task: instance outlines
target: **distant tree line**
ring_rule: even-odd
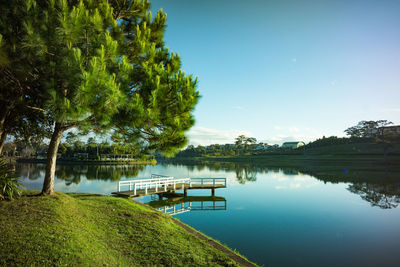
[[[379,128],[393,124],[392,122],[385,120],[380,120],[376,121],[361,121],[356,125],[348,128],[344,131],[347,135],[351,137],[368,138],[376,137],[379,133]]]
[[[197,147],[190,145],[184,150],[180,151],[175,157],[190,157],[213,156],[227,156],[242,155],[254,150],[257,145],[256,142],[256,138],[251,137],[247,137],[243,135],[239,135],[235,140],[235,144],[214,144],[207,146],[198,145]]]
[[[359,143],[365,143],[372,142],[380,144],[383,146],[384,153],[386,156],[388,150],[395,142],[400,141],[400,134],[392,133],[385,133],[382,130],[383,127],[393,124],[392,122],[385,120],[380,120],[376,121],[361,121],[356,125],[348,128],[344,131],[349,137],[339,137],[335,136],[325,137],[325,136],[296,149],[277,147],[279,146],[271,146],[262,143],[258,144],[256,139],[251,137],[247,137],[243,135],[238,136],[233,144],[215,144],[207,146],[198,145],[197,147],[190,145],[176,155],[177,158],[190,157],[209,157],[251,155],[258,155],[278,153],[278,154],[287,153],[302,153],[301,151],[311,148],[315,148],[334,145],[352,144]],[[266,146],[260,149],[260,146]]]
[[[109,155],[117,156],[128,155],[133,158],[144,159],[150,155],[147,152],[143,151],[137,146],[127,143],[115,143],[109,142],[95,143],[94,138],[90,138],[85,142],[83,142],[78,139],[74,140],[69,140],[60,144],[58,151],[58,157],[66,159],[100,159],[100,156]],[[49,146],[43,143],[35,146],[27,146],[24,142],[16,141],[6,143],[3,149],[3,155],[11,157],[33,158],[44,157]]]
[[[316,140],[306,145],[305,149],[309,148],[313,148],[333,145],[337,145],[357,143],[364,143],[371,142],[379,144],[383,146],[383,152],[386,158],[389,149],[395,143],[400,142],[400,136],[399,132],[393,131],[384,131],[385,127],[394,123],[386,120],[378,120],[376,121],[361,121],[356,125],[348,128],[344,131],[348,137],[339,137],[333,136],[329,137],[325,137]]]
[[[316,140],[305,145],[305,148],[314,148],[333,145],[338,145],[356,143],[362,143],[369,142],[373,140],[372,138],[360,137],[341,137],[333,136],[327,137],[323,136],[323,137]]]
[[[235,154],[235,148],[237,148],[233,145],[228,144],[222,145],[218,144],[214,144],[206,147],[201,145],[196,146],[190,145],[184,150],[183,150],[178,153],[177,153],[176,157],[198,157],[210,155],[208,156],[234,156]]]

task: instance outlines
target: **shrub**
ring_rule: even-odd
[[[0,159],[0,200],[11,200],[17,198],[21,195],[21,191],[20,187],[24,187],[18,182],[18,178],[15,174],[12,168],[9,164],[6,163],[6,160],[2,159]]]

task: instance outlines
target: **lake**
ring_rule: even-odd
[[[81,192],[107,194],[116,191],[119,180],[149,178],[151,174],[171,175],[177,178],[190,177],[227,177],[227,187],[215,191],[215,198],[210,198],[212,190],[188,190],[188,198],[158,200],[154,195],[136,199],[168,213],[178,213],[174,217],[229,246],[256,263],[267,266],[398,266],[398,251],[400,241],[400,173],[386,170],[364,172],[353,169],[343,169],[332,171],[332,175],[312,175],[293,169],[270,168],[259,166],[229,163],[197,164],[186,165],[182,164],[161,163],[153,166],[101,166],[79,165],[58,165],[56,173],[55,190],[63,192]],[[36,164],[17,164],[16,169],[22,183],[29,189],[41,190],[44,176],[44,165]]]

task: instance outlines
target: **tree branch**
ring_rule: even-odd
[[[40,111],[44,113],[48,113],[48,111],[44,109],[36,107],[25,105],[26,108],[34,110]]]

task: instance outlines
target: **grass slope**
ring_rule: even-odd
[[[97,195],[81,194],[69,194],[58,193],[51,197],[32,197],[24,196],[19,200],[8,202],[0,202],[0,266],[21,265],[75,265],[96,266],[103,265],[136,266],[151,265],[184,266],[237,265],[228,256],[189,233],[174,223],[170,217],[148,209],[125,199]]]

